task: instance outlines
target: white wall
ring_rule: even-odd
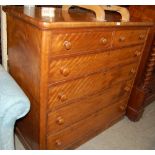
[[[2,64],[5,69],[8,70],[7,62],[8,58],[7,53],[7,37],[6,22],[6,15],[4,11],[2,9],[2,5],[0,9],[1,9],[1,46],[2,50],[1,48],[2,52]]]

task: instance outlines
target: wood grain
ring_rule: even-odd
[[[137,63],[133,64],[132,64],[124,66],[120,68],[120,67],[116,69],[111,70],[108,72],[102,72],[80,79],[75,80],[58,85],[49,87],[49,95],[48,110],[51,110],[53,106],[54,107],[65,105],[68,104],[65,102],[70,102],[78,98],[84,97],[84,96],[92,94],[99,91],[103,91],[103,90],[112,86],[112,85],[134,77],[135,73],[131,73],[131,71],[134,67],[135,70],[137,70]]]
[[[147,49],[150,45],[145,41],[150,38],[146,35],[151,33],[151,29],[152,23],[120,22],[98,22],[93,15],[87,12],[81,13],[76,13],[72,12],[71,19],[63,19],[61,9],[56,9],[52,8],[54,14],[53,18],[46,18],[41,16],[41,8],[36,6],[34,16],[29,15],[24,13],[23,7],[13,6],[7,6],[3,8],[7,14],[8,43],[9,71],[13,77],[24,91],[31,101],[31,109],[28,115],[17,122],[19,136],[23,143],[30,149],[64,149],[73,148],[81,144],[84,140],[89,139],[109,126],[114,122],[118,121],[125,113],[128,100],[136,75],[141,76],[137,72],[139,64],[144,62],[143,58],[147,55]],[[123,43],[118,41],[122,36],[126,38]],[[113,17],[109,19],[115,19]]]
[[[140,43],[144,43],[145,39],[146,41],[147,33],[147,29],[141,29],[137,30],[124,30],[116,31],[115,34],[114,43],[114,47],[128,46],[128,45],[132,44],[132,45]]]
[[[52,32],[51,37],[53,38],[51,44],[51,48],[50,55],[52,56],[57,55],[77,53],[83,51],[81,52],[85,52],[93,50],[101,50],[106,49],[111,47],[112,39],[112,31],[108,29],[102,29],[98,32],[79,32],[69,33],[69,32],[53,34]],[[68,49],[67,47],[68,44]],[[70,43],[70,47],[69,45]]]
[[[80,76],[89,74],[95,72],[107,70],[113,67],[115,67],[119,65],[123,65],[134,61],[139,61],[142,51],[141,51],[143,46],[141,45],[138,46],[109,51],[98,53],[91,54],[87,55],[82,55],[74,57],[69,57],[61,59],[52,59],[50,60],[49,71],[49,83],[71,79],[76,77],[80,77]],[[111,61],[111,60],[115,60],[116,61]]]
[[[67,106],[66,106],[48,114],[48,125],[47,132],[51,134],[51,133],[55,133],[69,126],[82,119],[105,107],[110,106],[114,103],[117,102],[122,99],[128,98],[130,94],[130,91],[132,87],[133,80],[129,81],[126,81],[115,85],[111,88],[106,89],[103,91],[94,95],[91,95],[80,100]],[[129,91],[126,91],[125,88],[128,87],[130,88]]]
[[[103,129],[107,127],[110,123],[111,122],[120,117],[124,115],[126,107],[126,102],[121,101],[111,106],[110,106],[97,112],[83,120],[62,131],[61,132],[54,135],[49,135],[47,138],[47,148],[50,149],[66,149],[87,135],[91,136],[92,133],[102,128]],[[124,108],[122,111],[121,107],[125,107]]]

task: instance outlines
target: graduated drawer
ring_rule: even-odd
[[[68,149],[73,147],[75,142],[76,144],[77,142],[87,138],[91,138],[94,133],[98,133],[97,132],[107,128],[112,123],[120,118],[124,115],[126,107],[127,101],[120,101],[122,102],[118,102],[106,108],[104,108],[90,116],[85,119],[81,120],[80,122],[76,123],[70,127],[67,128],[56,134],[47,136],[47,149]],[[80,112],[79,110],[79,114],[80,116]]]
[[[107,106],[126,98],[127,99],[130,93],[132,86],[133,80],[129,81],[127,81],[120,83],[117,84],[108,89],[106,89],[102,92],[98,93],[94,95],[89,96],[77,102],[64,107],[48,114],[48,125],[47,132],[50,133],[54,133],[59,131],[69,126],[78,121],[79,121],[101,109]],[[129,91],[125,91],[128,89]]]
[[[107,31],[103,31],[97,32],[99,31],[93,32],[95,31],[87,32],[75,32],[57,33],[52,33],[52,41],[50,53],[50,56],[64,55],[69,54],[85,52],[93,50],[97,50],[106,49],[111,47],[112,33],[111,31],[105,30]]]
[[[82,76],[82,75],[86,75],[94,72],[110,68],[127,62],[135,60],[138,61],[140,57],[140,55],[142,51],[142,46],[136,46],[134,47],[126,48],[110,51],[100,53],[85,55],[60,59],[51,59],[49,67],[49,83],[70,79]]]
[[[137,29],[135,30],[121,30],[115,31],[113,45],[115,47],[119,47],[131,45],[143,43],[146,40],[147,36],[147,29]]]
[[[102,72],[93,74],[89,76],[71,81],[65,82],[65,83],[54,86],[49,87],[49,93],[48,110],[51,110],[53,106],[54,107],[59,107],[63,105],[67,104],[67,102],[70,102],[80,98],[103,90],[110,87],[115,84],[121,82],[125,80],[132,79],[134,78],[137,70],[137,63],[132,63],[134,64],[125,65],[122,67],[116,67],[106,72]]]

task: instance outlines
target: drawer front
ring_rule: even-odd
[[[126,48],[112,51],[110,52],[105,52],[96,54],[92,54],[81,56],[67,58],[55,60],[51,60],[51,62],[49,68],[49,83],[58,82],[56,81],[61,81],[78,77],[89,74],[94,72],[103,70],[125,63],[133,61],[138,61],[140,57],[142,49],[142,46],[136,46],[134,47]]]
[[[62,131],[54,135],[49,135],[47,138],[47,149],[67,149],[71,147],[78,141],[79,141],[87,137],[88,135],[89,139],[93,134],[106,128],[114,121],[117,120],[123,116],[125,112],[127,101],[121,101],[123,102],[116,103],[113,105],[106,108],[104,108],[101,110],[81,121]]]
[[[104,49],[106,49],[111,47],[112,33],[113,32],[106,30],[108,31],[102,32],[80,32],[68,33],[70,32],[64,33],[52,34],[52,42],[51,47],[50,56],[65,55],[76,53],[81,53],[93,50]]]
[[[125,82],[117,84],[110,88],[103,91],[103,92],[90,96],[87,97],[75,103],[69,105],[57,110],[54,112],[49,113],[48,118],[48,125],[47,132],[50,133],[54,133],[59,131],[71,125],[76,122],[81,120],[88,116],[105,107],[113,104],[114,103],[126,98],[127,99],[130,93],[130,89],[131,91],[133,81],[125,81]],[[127,90],[128,88],[128,92]]]
[[[113,46],[116,47],[126,46],[131,45],[143,43],[146,39],[147,35],[147,29],[143,29],[141,30],[124,30],[116,31],[114,37],[114,41]]]
[[[137,63],[132,64],[121,67],[118,67],[113,69],[106,72],[102,72],[88,76],[84,78],[79,79],[67,82],[63,84],[60,84],[55,86],[51,86],[49,89],[49,98],[48,107],[49,111],[52,107],[59,107],[66,104],[69,102],[79,98],[83,97],[87,95],[90,95],[99,91],[103,91],[104,89],[108,88],[117,83],[121,82],[125,80],[132,79],[134,78],[137,70]]]

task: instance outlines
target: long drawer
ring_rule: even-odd
[[[133,64],[126,65],[122,67],[118,67],[114,68],[113,69],[106,72],[102,72],[91,75],[84,78],[83,78],[63,83],[65,84],[61,84],[54,86],[50,86],[49,89],[49,95],[48,106],[48,110],[51,110],[53,106],[54,107],[59,107],[66,104],[69,102],[79,98],[84,97],[103,90],[110,87],[115,84],[121,82],[125,80],[134,78],[135,74],[137,70],[137,63],[133,63]]]
[[[133,80],[129,81],[125,81],[121,83],[119,83],[108,89],[104,90],[104,91],[94,95],[90,96],[87,97],[77,102],[64,107],[48,114],[48,119],[47,132],[50,133],[54,133],[59,131],[63,129],[88,116],[103,108],[121,100],[129,97],[130,91],[132,87]],[[125,90],[128,89],[128,91]]]
[[[126,48],[98,53],[80,56],[66,58],[60,59],[52,59],[50,60],[49,69],[49,83],[51,83],[64,80],[75,78],[80,76],[85,75],[98,71],[107,69],[130,61],[138,61],[140,57],[141,53],[142,45],[138,46],[137,46]]]
[[[107,128],[114,120],[116,120],[124,115],[126,107],[127,101],[122,101],[110,106],[109,106],[106,108],[104,108],[101,110],[81,121],[64,130],[60,131],[62,132],[57,133],[54,135],[48,135],[47,138],[47,149],[66,149],[70,147],[75,143],[80,140],[87,136],[90,137],[91,137],[93,133],[97,132],[99,130]]]

